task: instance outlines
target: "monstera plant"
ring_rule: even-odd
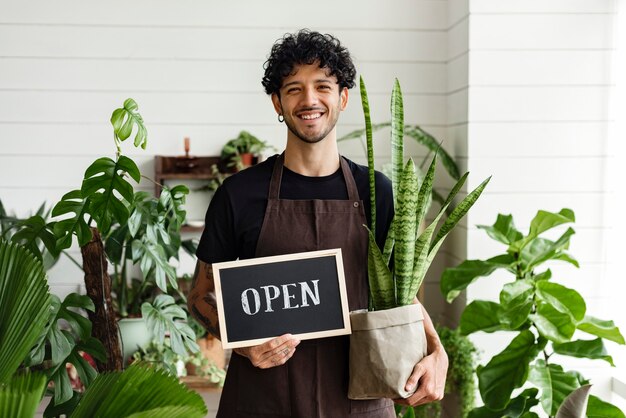
[[[530,408],[540,403],[545,413],[551,416],[576,417],[584,415],[569,415],[559,410],[567,396],[589,382],[578,372],[565,370],[557,361],[560,355],[604,361],[613,366],[613,360],[605,348],[604,341],[608,340],[624,345],[624,337],[612,321],[599,319],[588,314],[584,298],[576,291],[552,280],[552,272],[545,264],[553,262],[566,262],[578,268],[578,262],[567,252],[571,238],[575,232],[570,226],[554,241],[542,235],[558,226],[575,222],[574,212],[568,208],[556,213],[540,210],[531,222],[529,232],[525,235],[516,229],[511,215],[499,215],[492,226],[479,225],[489,236],[506,247],[505,252],[485,260],[468,260],[444,272],[441,282],[441,291],[449,302],[476,280],[500,270],[508,272],[513,279],[502,287],[498,301],[473,300],[465,309],[460,320],[460,330],[465,335],[477,332],[505,332],[514,336],[506,348],[477,370],[480,392],[484,405],[468,414],[470,418],[511,416],[520,417],[538,417]],[[590,395],[585,409],[589,417],[624,418],[623,414],[618,408]],[[514,395],[514,391],[523,386],[531,386]]]

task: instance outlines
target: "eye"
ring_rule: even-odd
[[[318,88],[322,90],[329,90],[332,88],[328,85],[320,85]]]
[[[299,88],[295,87],[291,87],[289,88],[288,88],[287,92],[288,94],[295,93],[299,92],[300,90]]]

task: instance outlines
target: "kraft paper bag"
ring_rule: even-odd
[[[423,321],[423,315],[420,303],[391,309],[378,311],[354,311],[350,313],[352,332],[350,339],[349,366],[349,381],[348,398],[355,400],[386,398],[396,399],[410,397],[413,392],[408,392],[404,389],[407,381],[413,371],[414,366],[427,354],[427,345]]]

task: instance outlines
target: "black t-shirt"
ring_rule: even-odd
[[[277,154],[260,163],[227,178],[214,194],[206,214],[204,230],[197,251],[197,257],[207,264],[255,257],[257,243],[264,218],[268,197],[270,180]],[[298,174],[284,167],[279,197],[288,200],[348,200],[348,193],[341,169],[329,176],[309,177]],[[383,248],[385,238],[393,217],[393,201],[391,181],[379,171],[375,174],[377,202],[377,231],[376,236],[379,247]],[[369,193],[368,168],[347,160],[358,190],[359,197],[363,202],[368,225],[371,217]]]

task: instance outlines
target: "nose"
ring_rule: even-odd
[[[301,104],[302,106],[311,107],[317,104],[318,102],[317,93],[314,87],[308,87],[303,90],[303,92],[301,100]]]

